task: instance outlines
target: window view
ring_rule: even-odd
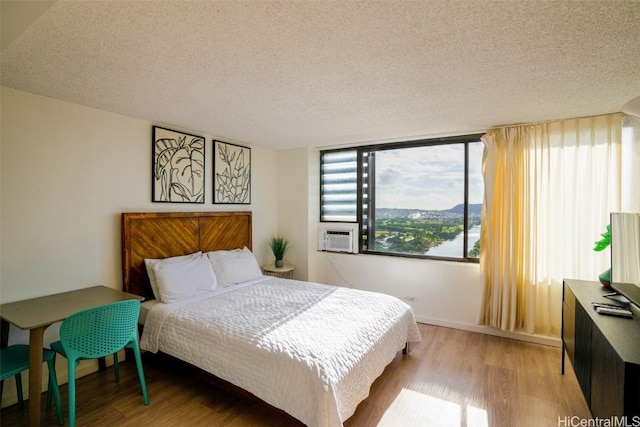
[[[341,216],[340,221],[359,222],[362,236],[362,251],[410,256],[461,259],[477,259],[479,255],[480,222],[483,194],[481,167],[483,144],[476,136],[443,143],[426,142],[409,146],[400,144],[384,145],[341,151],[322,153],[322,221],[330,221]],[[333,190],[328,183],[349,181],[349,187],[342,187],[344,192]],[[337,156],[343,159],[349,158],[348,166],[335,166]],[[361,213],[358,218],[356,207],[358,193],[361,195]],[[358,178],[358,152],[360,156],[361,172]]]

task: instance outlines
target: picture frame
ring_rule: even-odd
[[[213,204],[251,204],[251,148],[220,141],[214,140],[213,181]]]
[[[205,137],[191,134],[158,126],[152,126],[152,202],[185,203],[191,203],[204,204],[205,194]]]

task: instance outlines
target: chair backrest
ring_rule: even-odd
[[[137,300],[126,300],[96,307],[76,313],[66,318],[61,325],[60,332],[61,343],[67,354],[77,358],[97,358],[106,356],[120,350],[133,339],[137,339],[137,326],[141,303]]]

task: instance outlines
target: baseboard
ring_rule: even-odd
[[[561,341],[559,337],[554,337],[543,335],[529,334],[521,332],[514,332],[504,331],[490,326],[464,323],[426,317],[424,316],[415,316],[418,322],[432,325],[445,327],[496,336],[550,346],[557,347],[561,347]]]

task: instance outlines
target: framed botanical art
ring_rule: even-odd
[[[205,141],[204,137],[164,128],[157,126],[153,126],[153,145],[152,202],[188,203],[204,203],[205,171]]]
[[[213,204],[251,204],[251,153],[250,148],[214,140],[214,155]]]

